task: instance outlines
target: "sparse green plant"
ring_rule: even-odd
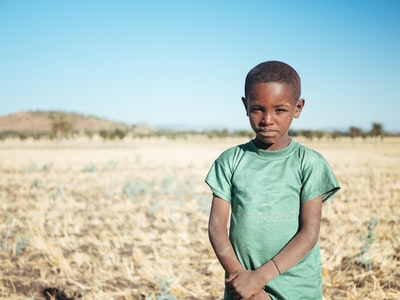
[[[7,210],[3,210],[3,215],[6,219],[6,221],[3,225],[4,227],[2,231],[2,239],[0,243],[0,251],[7,252],[11,252],[15,254],[15,255],[19,255],[22,250],[25,250],[29,242],[29,238],[18,236],[16,226],[16,220],[13,218],[9,219]]]
[[[159,282],[160,290],[160,294],[156,296],[156,299],[159,300],[177,300],[177,298],[173,295],[169,293],[169,291],[170,285],[175,281],[173,280],[169,280],[164,278],[162,279],[157,279],[158,284]]]
[[[40,179],[36,179],[32,182],[31,186],[31,190],[33,188],[35,188],[37,189],[41,187],[41,183]]]
[[[51,169],[52,165],[50,164],[44,164],[41,169],[41,171],[46,172],[47,172]]]
[[[17,240],[15,251],[16,255],[20,254],[21,251],[26,250],[27,246],[29,243],[29,238],[26,237],[22,237]]]
[[[86,165],[82,170],[82,172],[94,172],[96,171],[96,167],[95,165],[91,163],[91,164]]]
[[[138,200],[140,196],[146,193],[147,189],[147,188],[146,184],[142,181],[136,180],[136,181],[132,183],[131,181],[126,181],[123,187],[123,191],[126,197],[131,200]]]
[[[375,218],[371,218],[368,225],[367,230],[367,234],[364,246],[362,247],[360,252],[358,255],[358,262],[368,271],[372,269],[372,263],[371,261],[364,258],[364,255],[369,251],[370,247],[370,246],[373,242],[375,237],[374,229],[378,222]]]
[[[61,187],[56,187],[52,194],[51,195],[51,199],[54,201],[60,198],[64,197],[65,193],[63,188]]]

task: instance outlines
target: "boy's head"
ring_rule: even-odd
[[[258,147],[263,149],[276,150],[282,149],[287,146],[290,141],[288,133],[293,118],[298,118],[304,106],[304,99],[300,98],[300,78],[296,71],[291,67],[284,63],[276,61],[268,61],[260,64],[253,68],[246,77],[245,86],[245,98],[242,98],[251,127],[256,134],[255,142]]]
[[[246,77],[245,84],[245,97],[247,97],[250,89],[257,83],[278,82],[286,83],[292,87],[293,93],[293,100],[295,101],[299,100],[301,93],[301,82],[300,78],[298,74],[292,67],[285,63],[277,61],[268,61],[259,64],[249,71]]]

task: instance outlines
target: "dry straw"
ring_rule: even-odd
[[[158,141],[149,139],[121,144],[76,144],[72,141],[58,146],[26,142],[12,146],[4,142],[0,147],[0,299],[44,299],[40,292],[47,287],[57,287],[69,297],[82,295],[82,299],[221,299],[223,284],[223,272],[210,248],[207,236],[207,222],[210,194],[203,180],[212,160],[226,147],[242,142],[241,140],[192,140]],[[399,225],[400,173],[400,140],[387,140],[383,143],[344,140],[317,142],[311,146],[324,154],[332,165],[343,189],[324,206],[321,233],[321,245],[325,299],[400,299],[400,229]]]

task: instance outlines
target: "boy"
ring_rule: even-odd
[[[208,229],[210,241],[217,257],[226,273],[225,299],[322,299],[322,283],[318,240],[319,236],[322,204],[340,188],[327,162],[320,154],[297,143],[289,137],[288,132],[293,118],[298,118],[304,106],[304,99],[300,98],[301,84],[297,72],[287,64],[276,61],[260,63],[248,73],[245,82],[245,96],[242,100],[252,128],[256,135],[254,139],[245,144],[228,149],[219,156],[212,166],[206,178],[206,182],[210,187],[213,193]],[[229,235],[227,229],[229,218],[230,224]]]

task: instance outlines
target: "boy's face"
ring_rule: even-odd
[[[289,144],[290,140],[288,133],[293,118],[298,118],[304,105],[304,99],[293,99],[293,91],[291,86],[285,83],[277,82],[268,82],[266,83],[258,83],[252,86],[248,92],[247,98],[242,99],[253,130],[256,134],[256,143],[259,148],[271,150],[277,150],[285,148]]]

